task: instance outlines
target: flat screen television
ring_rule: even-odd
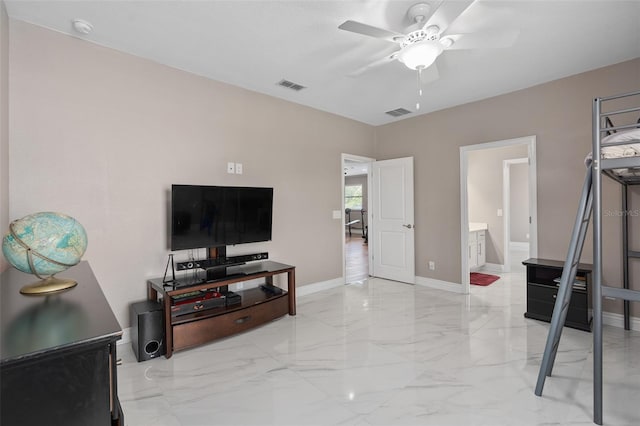
[[[171,221],[170,242],[171,250],[179,250],[218,247],[246,243],[269,241],[272,237],[273,188],[188,185],[174,185],[171,192]]]

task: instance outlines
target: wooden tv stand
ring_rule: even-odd
[[[295,267],[271,261],[263,261],[228,267],[221,277],[198,283],[174,283],[164,284],[162,278],[148,280],[148,299],[154,301],[162,298],[164,309],[164,318],[166,357],[170,358],[173,352],[195,346],[244,331],[285,315],[296,315],[295,284]],[[172,297],[198,290],[222,287],[255,279],[264,278],[267,285],[273,285],[273,276],[287,273],[287,290],[283,290],[281,294],[272,294],[259,287],[233,291],[241,296],[241,303],[229,306],[212,308],[174,317],[170,314]]]

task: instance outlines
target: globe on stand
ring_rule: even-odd
[[[41,280],[23,287],[20,292],[26,295],[48,295],[69,290],[77,285],[76,281],[53,276],[79,263],[87,247],[87,235],[82,225],[73,218],[64,214],[52,212],[39,212],[14,221],[10,223],[8,233],[3,237],[2,248],[3,254],[9,263],[17,269],[23,272],[33,274]]]

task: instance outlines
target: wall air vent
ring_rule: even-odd
[[[404,115],[412,113],[413,112],[403,108],[398,108],[398,109],[387,111],[386,110],[386,114],[390,115],[394,117],[398,117]]]
[[[306,88],[306,87],[296,83],[283,79],[276,84],[278,85],[295,91],[299,91]]]

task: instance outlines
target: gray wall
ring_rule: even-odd
[[[595,97],[635,91],[640,87],[640,58],[630,61],[484,100],[377,127],[375,157],[380,160],[414,155],[415,167],[416,258],[416,275],[457,283],[461,282],[460,215],[460,190],[459,147],[532,135],[537,136],[538,183],[538,254],[541,258],[564,259],[585,173],[583,161],[591,146],[592,101]],[[603,220],[604,247],[607,254],[603,267],[605,281],[613,283],[620,283],[620,219],[606,216]],[[619,210],[620,186],[605,178],[603,205]],[[592,260],[592,243],[589,236],[582,258],[586,263]],[[607,309],[619,309],[619,302],[604,301]],[[434,260],[438,266],[435,271],[428,271],[427,260]],[[640,290],[640,283],[636,279],[635,287]],[[634,267],[638,270],[640,263],[636,262]]]
[[[8,122],[9,98],[9,24],[4,2],[0,0],[0,238],[8,228],[9,220],[9,131]],[[4,256],[0,256],[0,271],[6,269],[7,265]]]
[[[487,223],[488,229],[486,236],[486,263],[504,264],[504,216],[497,216],[497,209],[503,210],[503,160],[527,157],[529,148],[525,145],[512,146],[472,151],[468,152],[468,197],[469,221]]]
[[[167,214],[168,192],[172,183],[222,185],[266,186],[274,187],[273,242],[230,247],[230,253],[269,251],[271,259],[295,265],[297,286],[342,278],[343,222],[332,218],[332,210],[342,210],[342,153],[372,157],[374,128],[358,122],[204,78],[18,21],[11,20],[10,183],[10,216],[15,219],[40,210],[62,211],[77,218],[85,227],[90,240],[86,256],[122,326],[128,326],[128,303],[146,298],[145,279],[162,275],[167,259]],[[244,163],[243,175],[226,174],[226,164],[230,161]]]

